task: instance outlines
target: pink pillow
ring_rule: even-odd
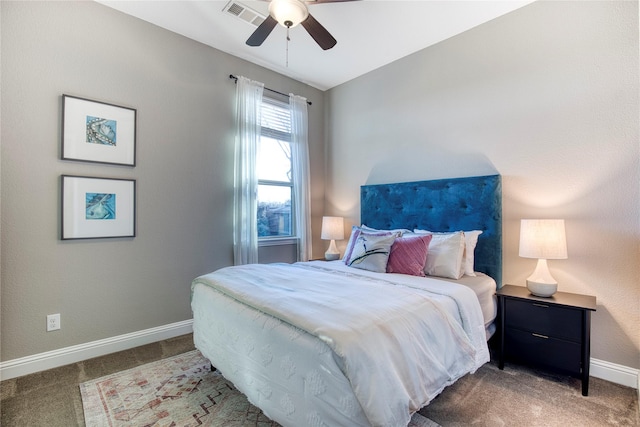
[[[398,273],[419,276],[425,276],[424,269],[427,257],[428,247],[433,235],[424,235],[422,236],[397,238],[391,247],[390,253],[386,269],[387,273]]]

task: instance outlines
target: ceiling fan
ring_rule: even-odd
[[[327,50],[336,45],[337,41],[308,11],[307,4],[340,2],[352,0],[270,0],[269,11],[269,15],[247,40],[246,44],[250,46],[260,46],[266,39],[278,23],[288,29],[301,24],[316,42],[323,50]]]

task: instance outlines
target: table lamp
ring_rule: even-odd
[[[521,224],[519,250],[519,257],[539,259],[535,271],[526,279],[527,287],[533,295],[544,297],[551,297],[557,290],[557,282],[552,276],[548,268],[547,263],[547,259],[564,259],[568,258],[567,251],[564,220],[560,219],[522,219]]]
[[[340,253],[336,246],[335,241],[344,239],[344,221],[342,217],[324,216],[322,222],[321,239],[331,241],[328,249],[325,253],[325,260],[336,260],[340,258]]]

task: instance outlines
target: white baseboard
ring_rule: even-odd
[[[591,358],[590,369],[590,376],[606,380],[615,383],[636,389],[640,390],[639,386],[640,382],[640,370],[597,359]]]
[[[132,348],[171,338],[193,332],[193,319],[183,321],[109,338],[24,357],[3,362],[0,362],[0,379],[5,380],[41,371],[46,370]]]

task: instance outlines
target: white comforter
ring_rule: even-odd
[[[482,313],[475,293],[466,287],[433,279],[394,274],[378,274],[346,267],[341,263],[312,262],[293,264],[248,265],[224,268],[196,279],[193,285],[204,284],[230,297],[312,334],[327,344],[339,358],[339,364],[370,424],[376,426],[406,426],[412,414],[430,401],[448,385],[467,373],[472,372],[489,360]]]

